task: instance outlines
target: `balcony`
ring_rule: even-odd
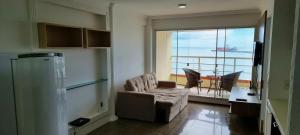
[[[225,91],[221,91],[221,95],[216,94],[215,87],[212,86],[210,91],[208,93],[208,89],[210,86],[210,81],[215,81],[210,79],[208,76],[215,75],[220,76],[234,72],[243,71],[241,74],[237,84],[238,86],[248,88],[250,87],[250,83],[252,72],[252,58],[238,57],[211,57],[207,56],[203,57],[199,56],[172,56],[172,70],[169,76],[169,80],[177,81],[178,87],[184,87],[187,81],[184,73],[183,68],[187,68],[192,69],[200,73],[201,73],[201,79],[204,81],[202,85],[202,89],[198,96],[210,97],[221,98],[229,98],[230,93]],[[190,95],[198,95],[197,88],[190,88]]]

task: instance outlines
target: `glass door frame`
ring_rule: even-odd
[[[153,44],[154,42],[153,50],[154,50],[152,54],[155,54],[153,55],[154,63],[153,61],[154,65],[156,64],[156,35],[157,37],[156,33],[160,31],[172,31],[176,32],[176,40],[177,38],[176,49],[177,52],[176,57],[176,83],[178,80],[178,51],[179,41],[178,43],[179,34],[177,34],[181,31],[188,30],[216,30],[217,32],[216,39],[216,43],[215,47],[216,51],[215,60],[215,66],[214,70],[217,71],[218,65],[217,60],[218,62],[218,50],[217,52],[218,47],[219,35],[219,30],[224,29],[225,33],[225,40],[223,46],[224,47],[226,47],[227,37],[227,29],[231,29],[246,28],[254,28],[255,30],[255,27],[251,26],[248,26],[244,27],[228,27],[206,28],[201,28],[187,29],[165,30],[154,30],[153,33]],[[225,72],[225,68],[224,64],[226,63],[226,58],[225,60],[226,55],[226,51],[223,51],[223,67],[222,74],[223,76]],[[216,92],[218,90],[214,90],[214,97],[212,97],[210,98],[217,99]],[[217,72],[216,73],[215,71],[214,76],[217,77]],[[156,69],[157,68],[153,68],[155,72]],[[223,99],[223,94],[221,98]],[[254,35],[255,37],[255,33],[254,31]]]

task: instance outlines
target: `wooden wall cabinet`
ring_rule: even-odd
[[[91,29],[76,27],[60,25],[47,23],[38,23],[39,46],[41,48],[94,48],[106,48],[111,47],[111,39],[110,32],[108,31],[93,30]]]
[[[85,44],[85,48],[100,48],[111,47],[111,39],[110,32],[108,31],[103,31],[88,29],[84,29]]]
[[[71,27],[67,26],[50,24],[46,23],[38,23],[39,43],[40,48],[56,48],[63,47],[67,48],[72,47],[83,47],[84,42],[83,41],[83,29],[78,27]]]

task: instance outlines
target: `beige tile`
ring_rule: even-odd
[[[205,104],[195,103],[189,103],[187,107],[174,119],[169,123],[155,123],[124,119],[120,119],[114,122],[109,123],[97,129],[88,135],[258,135],[258,127],[257,123],[255,119],[246,118],[242,118],[235,116],[231,116],[228,114],[229,106],[218,106]]]

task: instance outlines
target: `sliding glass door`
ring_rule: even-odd
[[[238,85],[242,87],[250,87],[253,48],[254,32],[254,28],[227,28],[225,29],[212,29],[190,30],[159,31],[156,32],[156,71],[159,79],[164,80],[171,80],[176,81],[179,87],[183,87],[186,85],[187,79],[183,69],[184,68],[190,69],[200,73],[202,82],[201,90],[198,94],[197,88],[190,88],[190,94],[193,95],[217,98],[228,98],[230,93],[230,92],[220,88],[220,80],[221,76],[227,75],[235,72],[242,71],[242,73],[238,81]]]
[[[242,72],[239,78],[239,82],[238,83],[240,87],[245,87],[249,88],[250,87],[250,83],[252,76],[252,70],[254,51],[254,28],[233,28],[231,29],[226,29],[226,45],[232,49],[231,51],[227,51],[225,52],[226,64],[229,66],[226,66],[227,70],[226,74],[234,72],[242,71]]]
[[[219,76],[223,76],[234,73],[239,72],[241,72],[240,76],[237,81],[237,84],[241,87],[249,88],[252,74],[252,69],[254,42],[254,28],[229,28],[227,29],[218,29],[218,34],[217,55],[217,71],[218,71],[217,75]],[[228,98],[230,94],[230,92],[221,88],[220,87],[221,90],[218,97],[221,98]]]

